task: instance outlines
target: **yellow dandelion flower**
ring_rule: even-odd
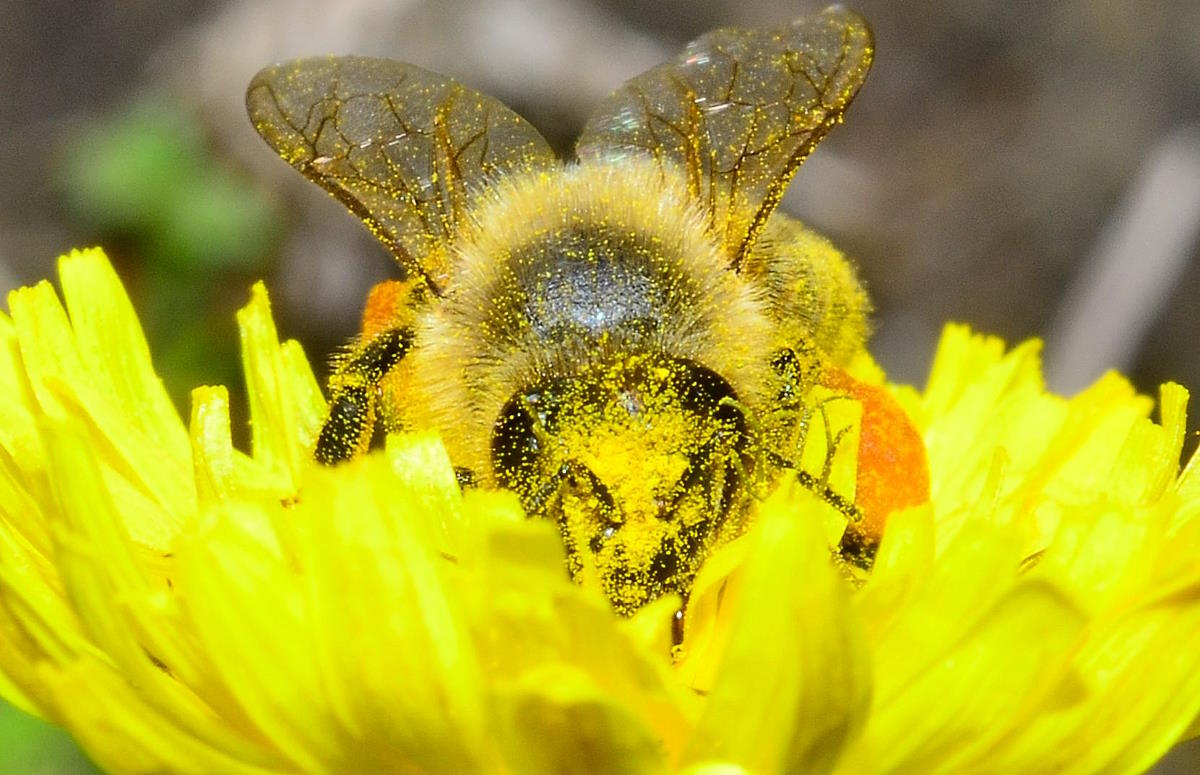
[[[853,586],[830,560],[828,525],[834,509],[787,480],[759,504],[751,531],[714,552],[695,581],[684,648],[673,656],[663,623],[674,601],[656,601],[629,619],[614,615],[602,593],[570,582],[558,533],[547,523],[524,520],[514,496],[460,488],[440,440],[428,435],[393,436],[383,451],[333,469],[308,462],[325,406],[300,347],[278,340],[261,286],[239,316],[254,435],[248,455],[230,442],[227,396],[221,388],[196,389],[189,424],[181,423],[157,378],[131,306],[102,253],[88,250],[61,259],[62,303],[47,283],[15,291],[0,330],[7,347],[0,367],[0,696],[67,728],[102,767],[120,773],[504,773],[1113,773],[1142,771],[1188,732],[1200,710],[1200,462],[1180,469],[1187,391],[1170,384],[1161,390],[1159,424],[1147,419],[1153,404],[1113,374],[1071,400],[1045,392],[1034,343],[1011,349],[957,327],[947,328],[926,390],[892,390],[921,433],[928,457],[932,502],[891,515],[870,576]]]

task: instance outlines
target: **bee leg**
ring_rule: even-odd
[[[330,465],[347,460],[364,450],[369,442],[369,431],[374,425],[374,402],[371,397],[371,388],[358,386],[338,391],[330,402],[330,412],[321,429],[314,453],[315,460],[323,464]]]
[[[320,432],[314,454],[316,461],[326,464],[335,464],[365,452],[373,434],[378,413],[379,383],[406,354],[412,343],[416,309],[426,300],[427,290],[420,279],[382,281],[371,290],[364,308],[361,334],[335,362],[334,371],[329,380],[329,414]]]
[[[330,399],[329,414],[321,429],[314,454],[316,461],[326,464],[333,464],[347,460],[365,451],[374,431],[380,380],[402,359],[411,345],[413,332],[408,326],[386,329],[367,340],[354,346],[341,361],[329,381]]]
[[[864,571],[870,571],[873,566],[881,537],[868,533],[857,524],[851,523],[846,528],[838,544],[837,553],[843,560]]]

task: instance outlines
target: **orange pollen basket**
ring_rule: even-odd
[[[372,287],[367,298],[362,316],[361,335],[363,340],[367,340],[396,326],[396,321],[403,318],[402,312],[405,308],[406,300],[410,298],[411,287],[416,281],[385,280]]]
[[[888,515],[894,511],[928,502],[930,495],[930,477],[925,448],[920,434],[898,402],[882,387],[864,383],[839,370],[830,370],[822,381],[830,387],[841,390],[860,402],[862,409],[855,501],[864,518],[857,528],[860,532],[877,540],[882,536]]]

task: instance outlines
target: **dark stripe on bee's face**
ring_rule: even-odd
[[[668,593],[677,593],[686,600],[699,565],[706,535],[706,525],[697,525],[674,536],[664,537],[655,553],[645,567],[638,567],[629,563],[628,558],[618,554],[616,560],[603,576],[604,586],[614,598],[629,586],[638,586],[645,590],[646,600],[651,600]]]

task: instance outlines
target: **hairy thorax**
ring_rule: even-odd
[[[752,403],[758,399],[769,376],[764,353],[770,346],[770,329],[761,298],[725,268],[723,257],[688,204],[680,182],[654,164],[633,162],[621,168],[568,166],[560,176],[521,176],[485,193],[472,216],[472,228],[457,248],[458,282],[441,305],[426,311],[417,321],[414,351],[407,364],[401,425],[454,431],[451,453],[456,462],[488,478],[492,427],[508,399],[538,382],[594,372],[597,365],[644,352],[698,363],[723,375],[740,397]],[[463,416],[471,417],[472,427],[463,427]]]

